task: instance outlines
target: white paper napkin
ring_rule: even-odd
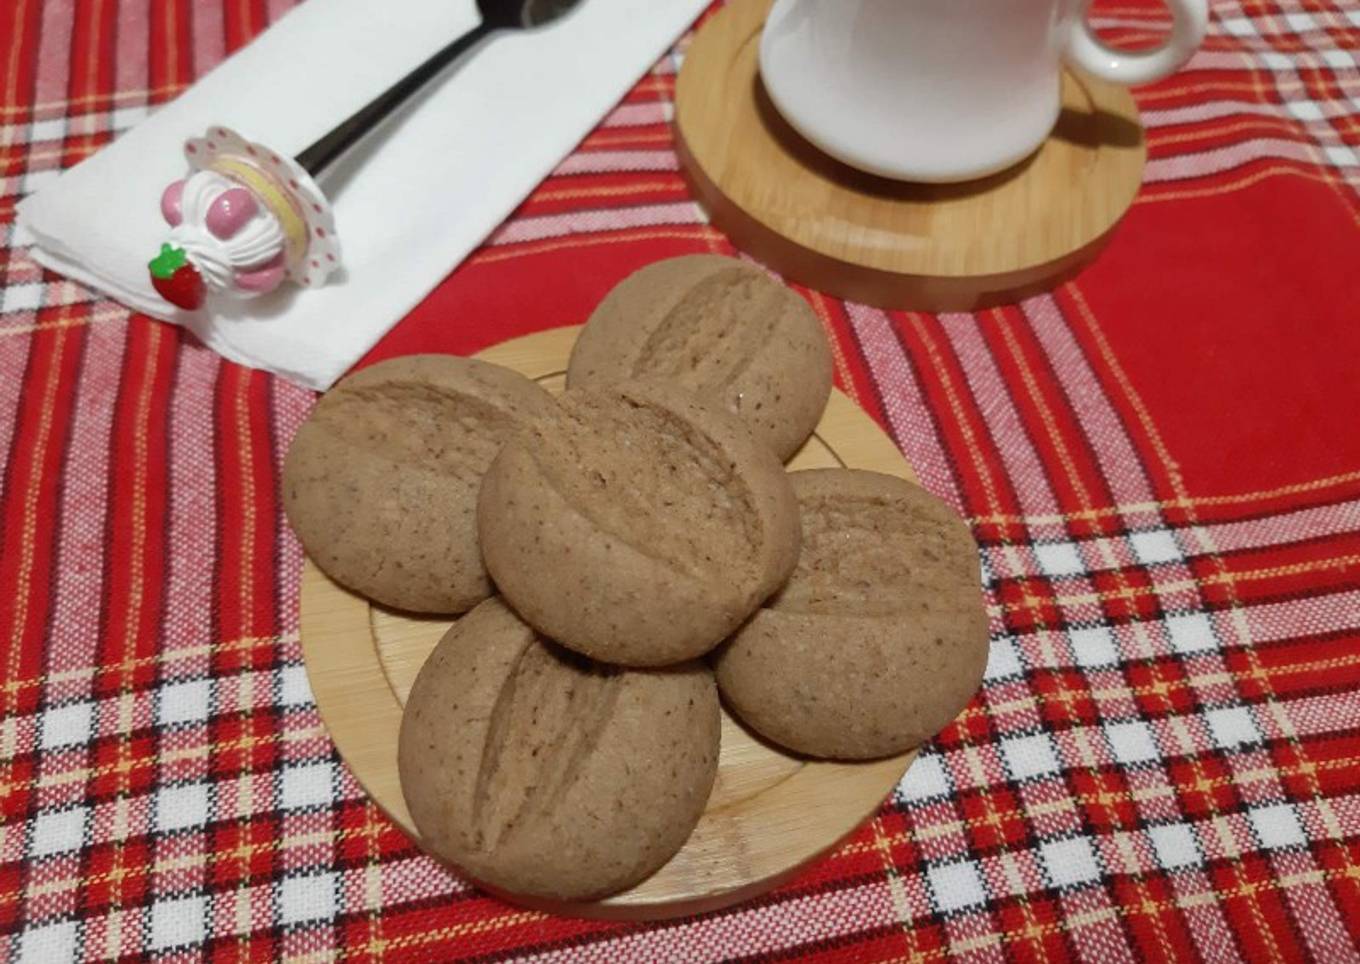
[[[181,143],[218,123],[288,154],[298,153],[427,56],[478,21],[474,0],[307,0],[168,105],[19,205],[19,225],[36,243],[31,255],[41,263],[152,316],[184,324],[215,350],[234,361],[272,371],[314,388],[327,388],[485,238],[582,138],[708,4],[708,0],[586,0],[566,18],[538,31],[498,33],[422,94],[408,110],[329,172],[322,183],[333,201],[345,268],[325,288],[303,291],[290,284],[265,298],[236,303],[224,299],[194,314],[179,312],[158,297],[145,267],[167,232],[159,214],[159,197],[166,184],[187,174]]]

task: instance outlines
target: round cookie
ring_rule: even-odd
[[[951,508],[918,486],[891,476],[856,470],[834,469],[796,472],[789,475],[802,511],[803,547],[797,569],[779,595],[756,614],[714,656],[722,697],[741,719],[765,737],[795,751],[817,757],[868,759],[901,753],[931,738],[961,711],[980,685],[988,653],[988,625],[980,585],[977,547],[965,523]]]
[[[832,387],[833,367],[830,348],[818,318],[802,297],[758,268],[736,259],[712,255],[691,255],[660,261],[631,274],[608,294],[589,319],[573,349],[567,375],[568,387],[588,387],[656,377],[671,379],[704,396],[715,398],[764,437],[783,461],[793,455],[817,426]]]
[[[475,360],[445,355],[408,356],[379,363],[345,378],[322,397],[291,443],[283,469],[283,503],[290,522],[311,559],[336,581],[384,605],[419,612],[456,613],[469,609],[493,592],[477,544],[475,505],[481,478],[506,436],[525,421],[553,409],[552,397],[535,383],[508,369]]]
[[[520,615],[546,635],[590,657],[629,666],[665,665],[702,655],[728,635],[783,582],[797,561],[799,538],[798,508],[782,465],[739,419],[668,382],[647,382],[565,392],[555,412],[510,438],[486,474],[480,494],[478,519],[485,562],[501,593]]]
[[[628,888],[654,873],[681,848],[704,810],[715,778],[720,742],[720,707],[711,672],[699,661],[661,670],[626,670],[594,663],[539,637],[496,597],[481,604],[447,632],[422,668],[409,695],[402,718],[397,758],[403,795],[426,848],[482,882],[511,893],[558,900],[590,900]]]

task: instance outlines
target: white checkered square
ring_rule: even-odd
[[[1335,49],[1321,51],[1321,57],[1328,66],[1339,69],[1347,69],[1356,66],[1356,59],[1352,54],[1344,50]]]
[[[60,140],[66,135],[66,121],[64,117],[47,119],[33,122],[30,129],[32,143]]]
[[[175,899],[158,900],[152,904],[149,949],[155,951],[201,943],[205,938],[206,898],[202,896],[189,896]]]
[[[1129,538],[1136,557],[1141,564],[1150,565],[1180,560],[1182,554],[1172,532],[1165,529],[1132,533]]]
[[[47,710],[42,716],[41,745],[43,749],[53,749],[66,746],[87,744],[92,739],[93,705],[89,700]]]
[[[170,684],[161,688],[159,695],[158,720],[160,724],[165,725],[206,720],[211,712],[211,682],[205,679]]]
[[[935,907],[942,912],[949,912],[985,903],[986,895],[982,879],[976,863],[965,860],[958,862],[931,867],[927,874]]]
[[[1304,845],[1308,842],[1295,808],[1287,804],[1277,805],[1249,808],[1248,815],[1253,828],[1263,847],[1272,850]]]
[[[1140,720],[1106,725],[1105,731],[1115,758],[1120,764],[1127,765],[1145,762],[1159,758],[1159,754],[1154,735],[1148,724]]]
[[[1294,69],[1294,61],[1289,56],[1273,51],[1268,51],[1260,54],[1260,59],[1263,65],[1272,70],[1277,71],[1286,71]]]
[[[1360,166],[1360,158],[1352,148],[1342,145],[1334,145],[1323,148],[1324,152],[1330,162],[1338,167],[1347,167]]]
[[[995,680],[1022,674],[1023,668],[1018,656],[1014,642],[1008,639],[1000,639],[992,642],[984,676],[988,680]]]
[[[1228,749],[1260,741],[1262,737],[1247,707],[1232,707],[1206,712],[1205,717],[1213,740],[1218,747]]]
[[[287,878],[281,883],[279,895],[281,922],[286,925],[296,924],[317,920],[328,920],[334,917],[337,909],[335,873],[322,873],[313,875]]]
[[[44,284],[34,283],[0,286],[0,313],[27,311],[34,311],[41,305],[44,289]]]
[[[1164,869],[1172,870],[1200,864],[1202,861],[1194,833],[1190,826],[1182,823],[1164,825],[1151,827],[1148,832],[1159,864]]]
[[[943,763],[942,757],[936,752],[929,755],[922,755],[907,771],[899,785],[899,792],[906,801],[920,801],[936,797],[947,796],[950,792],[950,785]]]
[[[1053,744],[1049,736],[1044,733],[1031,736],[1016,737],[1003,740],[1001,746],[1006,763],[1012,777],[1017,780],[1021,780],[1058,773],[1060,768]]]
[[[1040,855],[1049,879],[1055,887],[1077,886],[1097,880],[1100,876],[1100,868],[1090,842],[1087,838],[1077,837],[1071,839],[1047,842],[1040,847]]]
[[[304,667],[300,665],[284,667],[280,672],[280,702],[286,706],[308,705],[313,702],[313,696]]]
[[[1255,27],[1250,19],[1242,17],[1224,18],[1221,23],[1225,32],[1231,35],[1239,37],[1253,37],[1257,35]]]
[[[145,105],[132,105],[114,109],[112,113],[112,129],[117,130],[123,130],[138,123],[149,115],[149,108]]]
[[[1083,667],[1109,666],[1117,663],[1119,658],[1112,631],[1107,627],[1097,627],[1073,629],[1068,633],[1076,665]]]
[[[1185,654],[1215,650],[1218,645],[1209,615],[1202,613],[1168,616],[1165,621],[1172,648],[1176,653]]]
[[[1319,105],[1311,101],[1288,101],[1285,105],[1287,111],[1295,118],[1306,121],[1319,121],[1325,118]]]
[[[203,826],[208,822],[210,806],[209,784],[200,782],[183,785],[163,787],[157,792],[155,822],[157,831],[164,832]]]
[[[1318,26],[1313,17],[1309,14],[1305,12],[1292,12],[1285,15],[1286,22],[1293,31],[1297,33],[1302,33],[1317,30]]]
[[[77,806],[65,810],[41,812],[34,823],[30,852],[32,856],[39,857],[74,851],[81,847],[90,808],[83,806]]]
[[[1349,8],[1344,11],[1347,18],[1356,26],[1360,26],[1360,7],[1355,8]]]
[[[1069,542],[1048,544],[1035,544],[1033,548],[1041,571],[1046,575],[1051,577],[1077,575],[1086,570],[1076,544]]]
[[[25,930],[20,941],[18,959],[19,964],[57,964],[76,960],[78,925],[77,921],[65,921]]]
[[[332,765],[326,761],[314,764],[286,767],[282,772],[281,803],[283,809],[296,809],[330,804],[332,797]]]

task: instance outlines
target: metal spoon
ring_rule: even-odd
[[[502,30],[530,29],[550,23],[574,9],[581,0],[476,0],[482,19],[477,26],[451,42],[298,155],[295,160],[310,174],[316,176],[461,55],[492,34]]]

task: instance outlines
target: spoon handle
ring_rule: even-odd
[[[484,21],[448,44],[296,156],[297,163],[313,177],[319,174],[452,62],[496,29]]]

